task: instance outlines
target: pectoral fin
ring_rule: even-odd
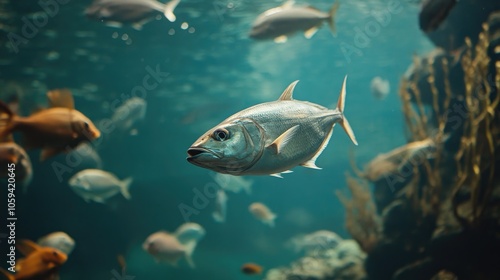
[[[314,27],[313,27],[305,31],[304,36],[308,39],[309,39],[318,31],[318,27],[316,26]]]
[[[180,0],[173,0],[165,4],[165,8],[164,13],[165,17],[171,22],[174,22],[176,19],[176,17],[174,13],[174,10],[178,4],[179,4]]]
[[[274,42],[277,43],[285,43],[287,40],[287,36],[283,35],[279,36],[275,38],[274,37]]]
[[[72,109],[74,109],[74,102],[71,91],[67,89],[56,89],[48,92],[47,95],[51,107],[62,107]]]
[[[279,155],[280,152],[292,138],[297,130],[299,126],[300,125],[295,125],[287,130],[274,140],[268,147],[269,148],[274,149],[275,153]]]

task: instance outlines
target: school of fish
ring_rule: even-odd
[[[335,125],[340,125],[354,145],[358,145],[355,135],[344,113],[345,107],[347,80],[345,75],[335,108],[328,108],[311,102],[296,100],[293,95],[298,81],[291,82],[277,100],[258,104],[235,113],[201,135],[187,150],[187,161],[194,165],[214,171],[213,178],[217,185],[212,216],[217,223],[224,223],[228,218],[227,212],[228,193],[235,194],[242,192],[251,196],[253,181],[241,176],[254,175],[269,175],[281,178],[297,166],[321,170],[315,163],[330,141]],[[66,182],[69,188],[86,202],[107,204],[112,198],[133,199],[130,191],[134,183],[133,177],[120,177],[103,169],[99,153],[91,144],[101,138],[101,132],[88,115],[93,113],[78,111],[70,89],[54,89],[47,92],[49,107],[34,112],[26,116],[21,116],[18,111],[19,104],[0,100],[0,164],[4,166],[13,163],[17,166],[17,179],[27,192],[34,173],[31,160],[26,151],[40,150],[40,162],[62,154],[72,154],[82,158],[85,168],[75,173]],[[308,40],[326,23],[332,33],[336,34],[335,21],[340,5],[338,0],[333,3],[329,11],[322,11],[308,5],[297,5],[290,0],[279,6],[268,9],[257,15],[249,28],[248,37],[254,40],[273,40],[277,43],[286,43],[289,37],[302,31]],[[10,280],[58,279],[59,271],[75,248],[77,242],[65,232],[56,231],[39,238],[37,243],[29,240],[22,240],[16,244],[16,249],[25,256],[17,262],[15,274],[1,268],[0,273]],[[174,0],[164,3],[154,0],[94,0],[84,11],[85,17],[118,28],[129,25],[138,30],[151,20],[165,18],[172,23],[178,19],[173,11],[184,4],[179,0]],[[175,266],[182,262],[195,269],[193,257],[196,247],[206,234],[204,227],[198,223],[185,222],[172,232],[161,229],[144,238],[141,248],[157,262]],[[141,98],[135,97],[127,100],[116,109],[110,119],[116,140],[138,134],[136,126],[147,117],[147,102]],[[423,1],[419,19],[421,29],[427,33],[437,29],[458,1]],[[340,238],[334,233],[324,230],[294,238],[289,242],[296,251],[309,251],[321,246],[336,247]],[[278,216],[264,202],[252,202],[247,208],[250,215],[267,227],[275,227]],[[375,98],[382,99],[389,95],[389,82],[377,76],[371,81],[370,88]],[[263,267],[258,264],[250,262],[240,266],[241,273],[249,275],[262,275]],[[119,255],[118,260],[124,270],[126,266],[124,257]],[[1,171],[0,178],[9,177]]]

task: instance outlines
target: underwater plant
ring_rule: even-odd
[[[346,228],[368,255],[365,261],[365,268],[369,279],[475,279],[493,279],[500,274],[500,270],[493,260],[498,260],[500,245],[500,175],[496,171],[500,163],[500,96],[497,90],[500,86],[500,12],[491,13],[488,22],[484,24],[475,45],[467,38],[463,47],[453,55],[442,51],[420,60],[416,59],[411,74],[402,79],[399,93],[406,126],[408,143],[389,152],[377,156],[361,170],[354,169],[359,179],[347,175],[347,185],[353,197],[349,200],[338,192],[339,197],[346,208]],[[369,182],[373,184],[373,196],[370,190]]]
[[[346,174],[346,178],[348,187],[352,196],[350,200],[339,191],[335,192],[346,209],[346,227],[350,234],[358,243],[364,252],[370,252],[372,248],[376,245],[379,239],[380,227],[380,219],[376,212],[376,208],[370,192],[368,183],[364,180],[354,178],[348,174]]]

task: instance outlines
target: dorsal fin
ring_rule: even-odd
[[[292,82],[284,91],[281,95],[278,100],[280,101],[287,100],[293,100],[293,92],[296,85],[299,81],[300,80],[295,80],[297,81]]]
[[[49,98],[50,107],[62,107],[72,109],[74,109],[74,100],[71,91],[67,89],[56,89],[49,91],[47,94],[48,100]]]
[[[16,244],[16,247],[23,255],[28,256],[34,252],[39,250],[42,248],[31,240],[24,239],[26,240],[22,240]]]
[[[280,7],[285,8],[292,8],[290,7],[294,6],[295,2],[294,0],[287,0],[287,1],[280,6]]]

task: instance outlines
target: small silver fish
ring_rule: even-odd
[[[142,246],[145,251],[152,255],[157,262],[163,262],[172,265],[177,265],[178,261],[182,258],[190,259],[192,251],[190,253],[184,245],[180,243],[176,236],[164,231],[160,231],[150,235],[145,241]]]
[[[205,229],[200,225],[196,223],[184,223],[172,234],[165,231],[160,231],[150,235],[143,244],[143,249],[152,255],[156,261],[166,263],[175,266],[181,258],[185,258],[190,267],[194,268],[195,266],[192,260],[192,255],[200,239],[204,237],[206,233]]]
[[[288,36],[299,31],[304,31],[305,38],[311,38],[317,31],[325,21],[328,21],[331,30],[335,33],[334,16],[338,8],[338,1],[334,4],[328,13],[323,12],[310,6],[294,6],[292,1],[287,1],[284,5],[270,9],[259,15],[253,24],[249,36],[254,39],[274,39],[276,42],[281,43],[286,41]]]
[[[190,222],[183,224],[176,229],[175,234],[180,242],[184,244],[194,241],[194,242],[198,242],[199,240],[205,236],[206,232],[204,228],[200,225],[196,223]]]
[[[354,144],[357,145],[354,133],[343,113],[346,90],[347,75],[343,83],[336,109],[332,110],[310,102],[294,100],[292,97],[294,88],[299,81],[292,82],[285,90],[277,101],[259,104],[238,112],[207,132],[194,142],[187,152],[187,160],[192,164],[218,172],[234,175],[271,175],[281,177],[281,173],[290,172],[289,169],[299,165],[309,168],[320,169],[315,162],[327,145],[332,134],[334,125],[338,123],[342,126]]]
[[[79,162],[78,166],[75,167],[78,171],[86,169],[102,169],[102,160],[100,156],[93,146],[89,143],[85,142],[78,145],[74,150],[70,151],[66,157],[70,157],[73,158]]]
[[[136,25],[136,29],[140,29],[141,26],[148,21],[158,12],[163,13],[168,20],[173,22],[177,19],[173,12],[180,0],[173,0],[165,4],[162,3],[155,0],[95,0],[85,11],[85,15],[90,18],[97,20],[116,23],[120,24],[125,23],[131,23]]]
[[[82,197],[87,202],[91,200],[96,202],[103,203],[108,199],[116,194],[121,193],[126,199],[130,199],[129,188],[132,182],[132,178],[128,178],[122,181],[117,178],[114,174],[97,169],[87,169],[77,173],[71,177],[68,183],[75,193]]]
[[[118,130],[123,131],[128,131],[132,129],[135,123],[139,121],[144,119],[146,114],[147,104],[145,100],[138,97],[134,97],[129,99],[123,104],[115,110],[111,119],[111,120]]]
[[[371,80],[370,87],[372,94],[375,98],[381,100],[385,98],[389,94],[390,90],[390,85],[388,80],[385,80],[378,76],[376,76]]]
[[[213,177],[215,181],[223,190],[230,191],[236,193],[240,193],[243,189],[247,194],[251,194],[252,190],[253,181],[249,180],[247,180],[243,177],[239,176],[228,175],[230,174],[215,173]]]
[[[254,202],[248,207],[249,211],[255,218],[259,220],[263,223],[269,225],[270,227],[274,227],[275,223],[274,221],[277,217],[277,215],[270,210],[267,206],[262,203],[258,202]]]
[[[192,255],[198,243],[206,234],[206,230],[200,225],[196,223],[191,222],[187,222],[179,226],[176,230],[174,234],[179,242],[184,246],[186,253],[185,258],[191,268],[196,267],[192,259]]]
[[[42,237],[37,241],[38,245],[45,247],[50,247],[55,248],[68,255],[72,252],[75,246],[75,242],[73,238],[70,237],[67,233],[63,232],[53,232]]]
[[[227,200],[227,196],[223,189],[219,189],[216,194],[215,209],[213,213],[212,212],[212,216],[216,222],[220,223],[224,223],[226,219]]]

